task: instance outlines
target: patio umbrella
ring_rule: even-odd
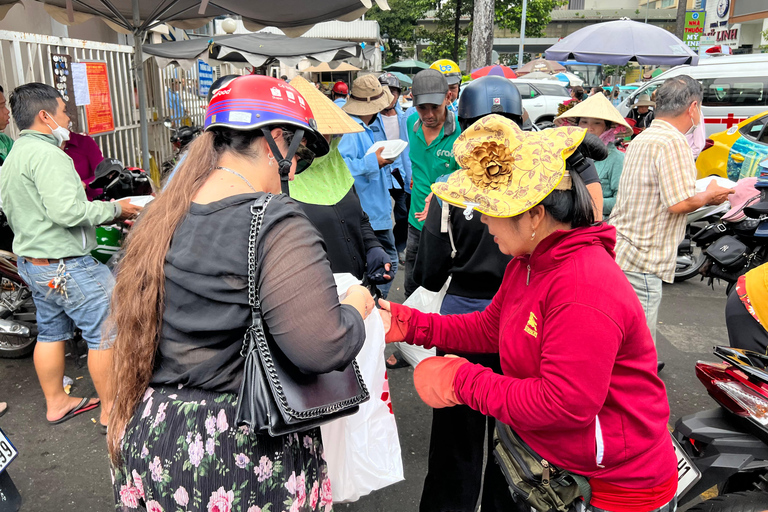
[[[583,79],[572,73],[568,72],[562,72],[553,76],[560,81],[565,83],[571,86],[580,86],[584,83]]]
[[[394,63],[388,66],[384,67],[384,70],[389,71],[397,71],[408,74],[415,74],[424,69],[428,69],[430,67],[429,64],[416,60],[412,59]]]
[[[294,38],[283,35],[267,33],[251,33],[234,35],[218,36],[147,45],[143,45],[143,51],[149,55],[155,56],[162,67],[174,63],[186,68],[190,68],[195,65],[198,59],[229,62],[260,67],[270,60],[277,60],[289,66],[293,66],[306,57],[320,61],[326,67],[323,71],[333,71],[326,62],[338,59],[356,57],[361,48],[354,43],[324,39]],[[357,70],[353,65],[340,71]],[[305,71],[316,71],[309,69]]]
[[[588,62],[615,65],[624,65],[633,60],[642,65],[667,65],[698,64],[698,55],[672,33],[660,27],[623,18],[619,20],[594,24],[581,29],[567,36],[548,49],[545,54],[548,59],[564,60],[573,59]]]
[[[552,60],[540,59],[535,59],[527,63],[517,69],[518,76],[520,76],[534,72],[557,73],[566,71],[566,68],[557,62]]]
[[[413,82],[411,78],[405,74],[397,71],[390,71],[390,73],[396,76],[401,83],[401,85],[404,85],[409,87],[411,86]]]
[[[527,79],[534,79],[555,80],[559,80],[555,75],[538,71],[537,71],[523,75]]]
[[[508,78],[518,78],[514,71],[510,68],[506,66],[496,65],[487,66],[474,70],[471,74],[472,79],[476,79],[485,76],[489,75],[502,76]]]
[[[273,0],[216,0],[214,4],[206,0],[44,0],[43,5],[49,15],[57,21],[66,25],[81,23],[97,16],[118,32],[134,34],[134,63],[143,63],[142,43],[148,31],[157,26],[166,23],[181,29],[196,29],[208,23],[217,16],[230,15],[239,15],[248,30],[257,30],[266,26],[274,26],[293,36],[301,35],[317,23],[328,20],[350,21],[358,18],[372,6],[371,0],[324,0],[320,2],[307,2],[303,0],[281,0],[277,7]],[[140,129],[142,152],[142,165],[149,170],[149,146],[143,65],[136,65],[136,78],[139,95]],[[12,6],[23,0],[0,0],[0,20],[4,18]],[[389,10],[386,0],[374,0],[382,10]]]

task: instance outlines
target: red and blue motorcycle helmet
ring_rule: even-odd
[[[317,158],[330,152],[328,142],[318,131],[314,116],[308,104],[298,91],[285,81],[263,75],[246,75],[234,79],[213,94],[206,111],[204,131],[220,127],[246,131],[261,130],[280,168],[280,174],[286,188],[292,159],[297,153],[301,156],[303,149],[299,147],[303,139],[306,139],[306,146]],[[293,132],[286,155],[282,154],[271,134],[271,130],[278,127]],[[306,165],[297,167],[297,173],[304,169]]]

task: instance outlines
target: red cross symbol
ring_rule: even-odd
[[[725,122],[727,129],[729,129],[734,125],[739,124],[740,120],[735,118],[733,113],[729,113],[727,117],[726,119],[725,117]]]

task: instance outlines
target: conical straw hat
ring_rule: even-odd
[[[625,127],[631,129],[629,125],[620,113],[602,93],[598,93],[591,96],[560,115],[555,119],[574,118],[593,118],[605,120]]]
[[[303,97],[307,102],[313,114],[318,126],[318,131],[324,135],[333,135],[360,132],[363,132],[363,127],[359,124],[321,92],[311,83],[302,77],[298,76],[290,80],[290,85],[294,87]]]

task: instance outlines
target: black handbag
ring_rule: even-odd
[[[251,209],[253,216],[249,238],[248,266],[249,301],[252,312],[252,323],[246,332],[241,353],[245,358],[245,365],[236,412],[236,425],[248,425],[252,431],[266,433],[274,437],[310,429],[335,419],[355,413],[361,404],[369,399],[369,394],[355,360],[343,370],[320,374],[308,374],[303,372],[291,362],[276,344],[263,320],[257,288],[259,270],[256,249],[266,208],[273,196],[266,194],[255,201]]]
[[[732,271],[743,268],[748,263],[748,249],[746,245],[733,236],[727,235],[722,237],[708,247],[706,251],[709,256],[724,269]]]

